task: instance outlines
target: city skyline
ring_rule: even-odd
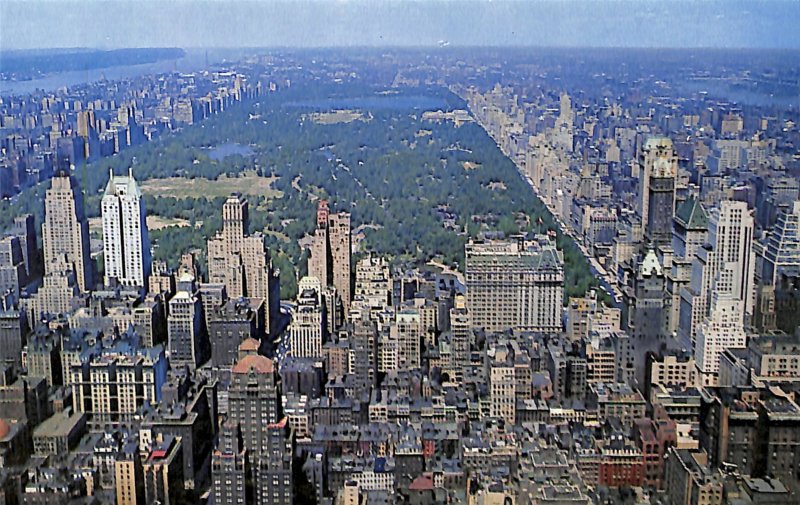
[[[32,2],[0,1],[0,50],[91,47],[105,49],[128,47],[240,48],[245,47],[482,46],[698,48],[800,48],[800,36],[792,26],[800,15],[800,3],[783,0],[771,0],[755,3],[742,0],[695,2],[681,0],[670,2],[619,0],[512,0],[490,1],[448,0],[423,1],[401,0],[370,2],[358,0],[262,0],[233,2],[209,1],[136,2],[129,0],[78,2],[54,2],[43,0]],[[95,26],[93,30],[74,30],[74,26]]]
[[[607,505],[766,505],[800,503],[800,50],[604,49],[596,44],[796,44],[797,6],[784,1],[494,1],[320,0],[36,2],[0,2],[0,24],[19,21],[28,43],[106,44],[278,41],[284,44],[419,44],[428,49],[361,47],[354,49],[191,49],[47,50],[0,53],[0,503],[267,505]],[[595,48],[457,47],[514,42],[593,43]]]

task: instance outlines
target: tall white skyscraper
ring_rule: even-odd
[[[721,201],[719,208],[711,211],[709,223],[709,238],[715,251],[711,277],[718,284],[721,270],[731,270],[731,284],[730,291],[735,298],[742,301],[746,318],[752,316],[755,304],[755,256],[753,248],[754,220],[752,213],[745,202],[735,201]],[[710,308],[711,292],[705,301]],[[716,290],[723,290],[723,286],[715,286]]]
[[[714,293],[721,291],[729,292],[732,299],[741,301],[745,325],[749,324],[755,305],[755,256],[753,248],[754,219],[745,202],[725,200],[709,213],[708,245],[697,250],[693,263],[690,286],[681,290],[681,300],[679,334],[685,345],[696,340],[698,327],[710,313],[711,301]]]
[[[747,338],[744,328],[744,315],[743,310],[744,302],[733,293],[735,273],[731,270],[722,270],[717,277],[716,288],[711,299],[709,313],[698,327],[696,344],[694,353],[696,365],[699,370],[703,385],[710,386],[716,386],[718,382],[719,366],[719,356],[725,349],[746,348]]]
[[[781,274],[788,273],[793,273],[800,269],[800,201],[794,201],[791,208],[781,213],[773,229],[769,231],[768,239],[764,253],[764,271],[762,275],[762,281],[771,285],[776,285]]]
[[[107,286],[114,278],[120,285],[145,287],[151,268],[150,245],[146,223],[146,213],[142,194],[130,170],[128,176],[115,176],[112,171],[101,204],[102,211],[103,239],[105,270],[104,282]]]

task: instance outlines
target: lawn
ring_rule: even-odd
[[[282,196],[281,192],[271,188],[277,177],[262,177],[251,171],[241,173],[238,177],[221,176],[216,180],[201,178],[193,178],[175,177],[146,180],[139,185],[144,193],[157,197],[164,197],[169,196],[177,198],[198,197],[206,197],[211,198],[230,195],[231,193],[238,192],[244,195],[263,196],[270,198],[278,198]]]

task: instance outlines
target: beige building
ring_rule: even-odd
[[[381,309],[389,304],[390,299],[393,287],[393,282],[390,274],[388,261],[384,257],[374,256],[370,255],[358,261],[356,265],[355,280],[355,290],[353,294],[353,302],[367,309]]]
[[[111,352],[95,357],[88,361],[72,366],[70,379],[74,412],[91,414],[91,424],[98,426],[121,423],[132,419],[136,411],[146,402],[155,405],[161,400],[161,387],[166,378],[167,363],[162,346],[140,350],[135,353],[127,354]]]
[[[45,200],[45,217],[42,226],[42,233],[45,269],[45,276],[52,273],[59,274],[64,271],[64,262],[75,274],[76,281],[81,291],[85,292],[93,289],[93,271],[90,255],[88,222],[84,213],[83,196],[74,178],[64,173],[54,176],[51,182],[51,188],[46,191]]]
[[[340,297],[345,311],[349,310],[353,298],[351,258],[352,251],[350,214],[345,212],[331,213],[326,200],[321,200],[318,205],[317,216],[317,227],[311,242],[309,264],[309,276],[317,277],[320,281],[323,289],[333,286]]]
[[[222,214],[223,230],[208,242],[208,260],[209,284],[224,284],[229,298],[236,299],[241,297],[260,298],[264,299],[268,308],[266,326],[271,327],[279,299],[279,287],[277,274],[273,268],[269,252],[265,245],[263,235],[259,232],[249,235],[249,209],[247,200],[238,194],[233,194],[223,205]]]
[[[536,241],[472,241],[466,245],[466,266],[467,308],[472,318],[473,325],[489,331],[501,331],[511,328],[532,331],[560,331],[562,327],[562,304],[564,288],[564,266],[563,255],[550,240],[540,236]]]
[[[783,334],[774,334],[751,337],[748,346],[748,359],[752,374],[751,380],[755,383],[767,381],[785,382],[792,381],[800,381],[800,334],[789,335]]]
[[[324,336],[325,324],[324,307],[318,290],[320,285],[317,283],[316,289],[308,287],[302,290],[298,295],[295,313],[289,328],[289,335],[292,356],[300,358],[319,358],[323,356],[322,348]],[[304,278],[301,282],[309,280]]]
[[[119,454],[114,463],[115,486],[117,505],[145,505],[144,478],[142,464],[137,445],[135,444],[127,444]]]
[[[648,357],[647,367],[649,367],[649,384],[653,387],[660,385],[667,387],[673,387],[683,389],[696,386],[698,373],[695,360],[693,356],[666,355],[662,358],[657,358],[653,356]]]

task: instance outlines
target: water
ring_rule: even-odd
[[[212,160],[218,161],[230,156],[236,155],[247,156],[254,154],[254,151],[248,146],[235,143],[227,143],[214,147],[208,154]]]
[[[60,88],[86,84],[105,79],[111,81],[170,72],[191,72],[206,68],[206,51],[201,49],[190,49],[185,51],[185,56],[178,59],[171,59],[138,65],[127,65],[78,71],[71,71],[56,73],[42,78],[25,81],[0,81],[0,95],[18,95],[27,94],[40,89],[46,91],[53,91]],[[219,61],[224,59],[239,56],[231,50],[215,50],[209,49],[208,54],[209,62]]]
[[[357,97],[319,99],[287,102],[282,106],[290,108],[305,108],[323,111],[327,110],[346,109],[385,110],[406,110],[410,109],[429,110],[446,109],[447,105],[444,99],[425,95],[405,95],[388,94],[384,95],[377,95]]]

